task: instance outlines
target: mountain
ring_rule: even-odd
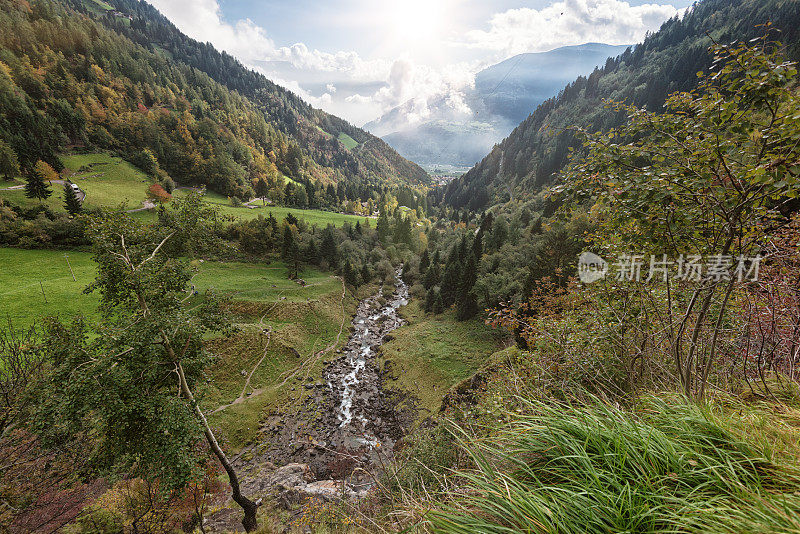
[[[475,90],[476,98],[480,99],[489,114],[506,119],[516,125],[527,117],[539,104],[556,95],[565,85],[579,76],[590,74],[594,68],[604,65],[608,59],[623,53],[629,47],[626,45],[618,46],[596,43],[588,43],[575,46],[567,46],[541,53],[529,53],[517,55],[481,71],[475,76]]]
[[[258,178],[267,180],[278,197],[286,177],[305,186],[308,205],[314,205],[313,195],[332,186],[339,189],[338,198],[369,197],[370,191],[389,185],[429,184],[430,178],[423,169],[401,157],[387,143],[339,118],[315,109],[293,94],[209,45],[188,38],[149,4],[135,0],[112,0],[108,3],[91,0],[41,0],[31,4],[25,0],[0,0],[0,142],[14,150],[24,173],[42,159],[60,170],[60,154],[65,148],[80,147],[117,152],[136,164],[155,158],[155,166],[180,182],[204,185],[223,194],[247,197]]]
[[[581,76],[565,87],[556,96],[545,101],[506,138],[466,174],[450,183],[442,193],[444,203],[457,209],[482,210],[488,205],[514,198],[531,197],[553,181],[566,162],[570,149],[580,145],[570,127],[581,126],[596,132],[620,125],[625,117],[603,105],[605,100],[621,101],[655,110],[660,109],[668,94],[696,87],[698,72],[708,68],[712,59],[709,48],[713,41],[720,43],[751,39],[765,34],[764,24],[771,23],[770,35],[786,44],[787,55],[792,59],[800,58],[800,12],[797,0],[703,0],[695,4],[682,18],[676,17],[664,23],[659,31],[648,36],[643,42],[585,76]]]
[[[425,102],[406,101],[363,127],[380,136],[404,156],[423,164],[473,165],[541,103],[553,96],[565,85],[580,75],[588,74],[596,67],[604,64],[608,58],[621,54],[628,46],[615,46],[597,43],[588,43],[583,45],[562,47],[547,52],[519,54],[476,73],[474,86],[464,90],[463,100],[453,101],[452,95],[438,96]],[[417,119],[422,115],[424,120]]]

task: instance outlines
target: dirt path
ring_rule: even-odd
[[[266,328],[263,322],[266,312],[261,317],[259,321],[262,332],[266,332],[267,338],[267,342],[264,348],[262,356],[248,374],[244,385],[238,399],[244,399],[247,395],[247,388],[249,387],[251,379],[253,375],[263,362],[266,357],[271,341],[272,330]]]
[[[157,206],[156,205],[155,203],[149,200],[145,200],[142,204],[143,204],[142,207],[128,210],[126,210],[126,213],[133,213],[145,211],[153,209]]]

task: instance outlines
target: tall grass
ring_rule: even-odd
[[[598,402],[585,406],[552,405],[525,400],[525,414],[509,414],[512,422],[495,436],[474,442],[459,430],[453,431],[461,446],[471,457],[476,468],[456,473],[461,482],[459,491],[429,514],[430,526],[436,532],[467,533],[556,532],[562,533],[659,532],[800,532],[800,472],[736,437],[721,417],[715,416],[710,408],[650,397],[632,413]]]

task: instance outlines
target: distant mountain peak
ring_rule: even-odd
[[[609,57],[617,56],[627,49],[628,45],[617,46],[600,43],[586,43],[561,47],[549,51],[518,54],[476,73],[474,88],[464,89],[464,100],[472,113],[450,109],[447,94],[425,101],[427,116],[420,121],[417,102],[406,101],[363,127],[382,137],[402,155],[421,164],[473,165],[541,103],[557,94],[568,83],[580,75],[588,75],[595,67],[603,65]]]

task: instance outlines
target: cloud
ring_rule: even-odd
[[[600,42],[608,44],[632,44],[641,41],[647,32],[657,30],[664,21],[683,11],[670,5],[646,4],[635,6],[620,0],[561,0],[541,9],[523,8],[511,9],[491,16],[488,30],[473,30],[466,33],[466,39],[455,44],[457,45],[494,51],[506,56],[527,52],[546,51],[560,46],[581,44],[588,42]]]
[[[259,58],[268,56],[274,53],[275,45],[263,29],[248,19],[239,20],[234,24],[229,24],[223,20],[218,0],[150,0],[150,3],[169,19],[182,31],[191,37],[202,42],[210,42],[216,47],[228,52],[246,63]]]
[[[430,118],[464,116],[472,113],[464,95],[474,83],[474,74],[484,67],[518,53],[547,50],[561,46],[593,41],[614,44],[625,44],[639,42],[647,31],[656,30],[662,22],[680,11],[669,5],[647,4],[633,7],[623,0],[558,0],[539,10],[528,8],[512,9],[492,15],[488,21],[488,29],[467,31],[461,40],[442,47],[442,52],[469,51],[470,60],[433,67],[424,63],[425,58],[393,57],[361,57],[356,51],[344,50],[326,52],[311,48],[301,42],[287,46],[277,46],[262,28],[247,18],[231,23],[225,21],[218,0],[150,0],[152,4],[189,36],[207,42],[235,56],[246,65],[264,74],[276,83],[292,91],[311,104],[358,124],[364,124],[394,109],[394,122],[414,124]]]

